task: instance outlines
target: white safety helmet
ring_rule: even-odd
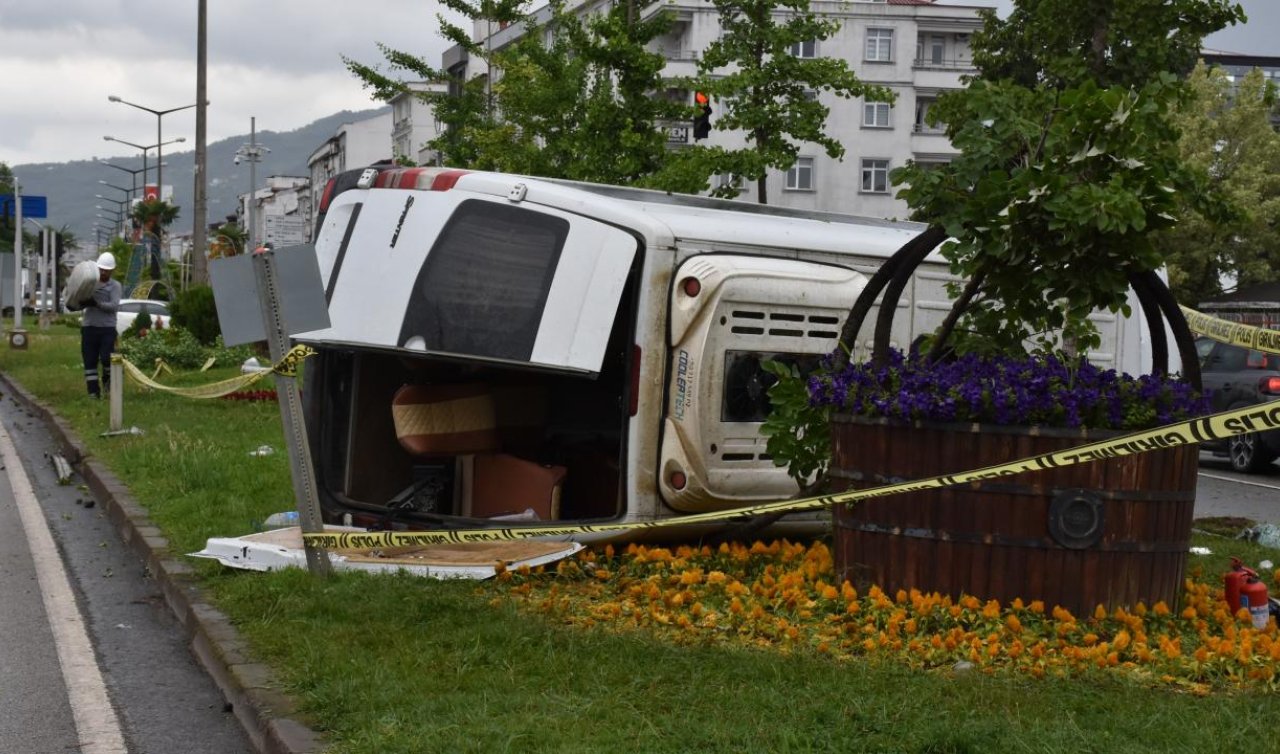
[[[104,270],[114,270],[116,267],[116,260],[114,256],[111,252],[104,252],[99,257],[97,261],[97,268]]]

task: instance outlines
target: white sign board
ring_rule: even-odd
[[[305,243],[305,228],[303,218],[296,215],[266,215],[264,219],[264,242],[270,242],[276,249],[285,246],[300,245]]]

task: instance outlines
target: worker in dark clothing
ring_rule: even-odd
[[[106,252],[98,257],[99,280],[91,297],[84,305],[81,348],[87,389],[90,397],[101,398],[100,384],[110,389],[110,355],[114,350],[117,333],[117,313],[122,295],[122,285],[111,277],[117,263],[112,253]],[[102,373],[99,378],[99,366]]]

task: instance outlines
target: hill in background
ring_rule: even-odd
[[[132,187],[131,175],[89,159],[61,163],[36,163],[11,166],[23,185],[23,193],[48,197],[48,219],[40,221],[55,227],[69,226],[86,250],[94,245],[93,226],[98,205],[115,208],[125,196],[123,192],[100,184],[100,179],[121,187]],[[256,166],[257,187],[261,188],[269,175],[308,176],[307,158],[337,131],[342,124],[362,120],[386,112],[386,107],[355,112],[343,111],[288,132],[258,131],[257,143],[270,149]],[[234,164],[235,151],[250,141],[248,133],[207,144],[207,215],[210,223],[218,222],[235,213],[237,195],[249,192],[249,164]],[[180,213],[170,230],[176,233],[188,233],[192,228],[194,179],[194,150],[164,152],[164,182],[172,187]],[[105,157],[112,163],[136,170],[143,166],[140,157]],[[149,162],[151,181],[155,180],[153,153]],[[95,198],[98,193],[117,201],[108,202]],[[142,177],[139,172],[138,184],[141,189]],[[388,155],[390,151],[390,137],[388,133]]]

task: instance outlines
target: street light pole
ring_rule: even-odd
[[[136,170],[128,168],[98,159],[97,163],[110,167],[121,170],[131,175],[132,194],[136,194],[138,189],[137,184],[137,177],[139,172],[144,172],[146,168],[144,163],[144,168]],[[145,173],[144,180],[145,182]]]
[[[169,144],[182,142],[186,141],[184,137],[179,137],[168,142],[159,142],[153,145],[142,145],[120,139],[109,135],[104,135],[104,141],[111,141],[127,145],[139,149],[143,152],[143,178],[145,184],[147,165],[147,152],[152,149],[157,150],[157,197],[161,198],[162,189],[160,187],[162,161],[160,157],[160,150],[162,146]]]
[[[161,148],[165,143],[162,138],[162,119],[164,115],[195,107],[197,103],[164,110],[157,110],[124,100],[116,95],[109,95],[109,101],[124,104],[154,114],[157,118],[157,184],[158,198],[164,200],[163,191],[162,170],[159,164],[162,160]],[[174,141],[185,141],[181,138]]]
[[[195,284],[202,285],[207,282],[207,233],[208,229],[207,210],[207,141],[206,134],[207,112],[207,0],[197,0],[197,75],[196,98],[197,102],[196,117],[194,181],[193,243],[188,267]]]
[[[136,189],[136,185],[133,189],[126,187],[122,187],[100,179],[98,183],[107,187],[121,191],[125,194],[126,200],[128,203],[132,203],[133,197],[133,193]]]

